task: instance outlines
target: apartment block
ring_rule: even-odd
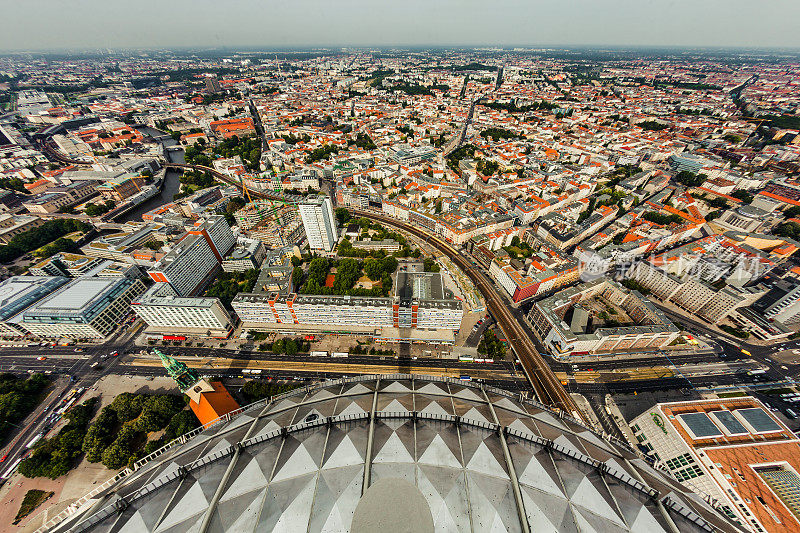
[[[298,208],[302,219],[309,245],[312,250],[323,250],[328,252],[332,251],[338,239],[338,232],[337,223],[334,215],[333,208],[330,198],[326,197],[319,197],[319,198],[307,200],[299,205]]]
[[[269,293],[240,294],[235,297],[232,304],[245,329],[261,329],[270,331],[299,332],[359,333],[382,338],[399,338],[411,341],[424,338],[417,334],[426,330],[446,334],[440,338],[447,342],[453,342],[453,333],[460,328],[463,312],[461,303],[443,289],[440,275],[429,273],[398,273],[395,295],[388,297],[367,297],[287,294]]]
[[[212,216],[208,220],[196,222],[193,229],[187,232],[177,244],[148,270],[148,275],[156,282],[169,283],[179,296],[192,296],[202,287],[220,266],[224,257],[235,244],[236,239],[223,216]]]

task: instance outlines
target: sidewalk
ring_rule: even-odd
[[[586,398],[582,394],[572,392],[570,395],[578,408],[585,416],[585,418],[593,429],[601,433],[603,432],[603,427],[594,410]]]
[[[604,399],[605,404],[608,408],[610,412],[610,417],[632,447],[636,449],[638,444],[624,416],[611,395],[607,394]]]
[[[712,332],[729,341],[739,344],[747,344],[768,347],[777,344],[781,344],[784,340],[773,342],[763,341],[751,335],[748,339],[742,339],[734,336],[722,330],[715,325],[707,322],[679,307],[671,303],[662,301],[656,297],[648,296],[648,299],[657,307],[669,312],[680,316],[691,323],[699,324],[699,326]]]

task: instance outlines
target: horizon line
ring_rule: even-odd
[[[163,51],[244,51],[295,52],[328,51],[334,53],[342,53],[350,49],[357,51],[377,50],[381,51],[394,50],[468,50],[478,52],[499,52],[514,53],[583,50],[604,51],[627,51],[650,50],[701,51],[756,51],[800,54],[800,46],[723,45],[675,45],[641,44],[508,44],[501,45],[488,44],[406,44],[312,44],[283,46],[273,45],[185,45],[143,46],[118,46],[0,49],[0,55],[35,53],[45,54],[52,53],[100,53],[104,51],[121,52]]]

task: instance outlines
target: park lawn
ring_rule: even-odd
[[[79,231],[77,232],[73,232],[63,236],[58,238],[68,239],[74,241],[72,242],[76,242],[85,234]],[[30,253],[37,257],[41,257],[38,255],[46,248],[59,239],[54,239],[54,240],[29,253]]]
[[[14,524],[18,524],[23,519],[28,516],[34,511],[43,503],[53,496],[55,492],[49,491],[44,491],[37,489],[33,489],[28,491],[24,497],[13,523]]]

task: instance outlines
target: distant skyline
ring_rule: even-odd
[[[0,11],[5,22],[0,36],[0,51],[68,49],[206,47],[415,46],[626,46],[800,48],[800,0],[365,0],[182,0],[123,2],[92,0],[38,0],[32,1],[0,0]]]

